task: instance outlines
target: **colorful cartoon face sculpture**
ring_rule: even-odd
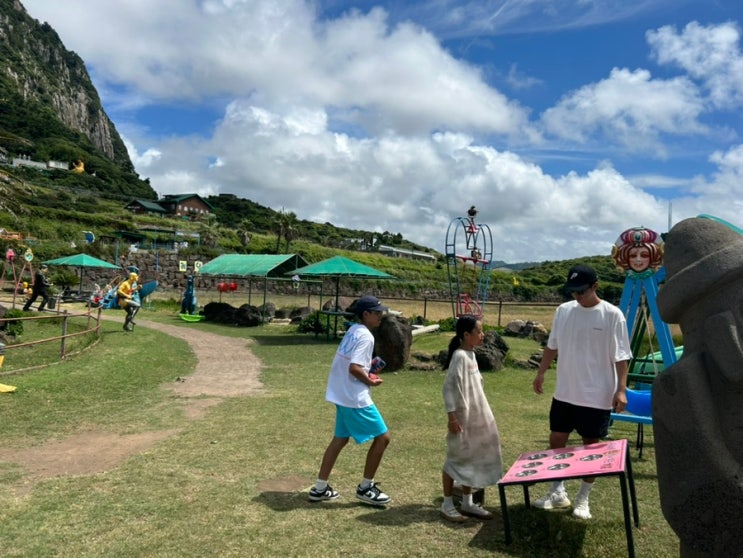
[[[612,248],[612,258],[619,269],[624,271],[629,276],[650,276],[661,267],[663,262],[663,242],[660,235],[654,231],[641,227],[636,227],[624,231],[619,237]]]

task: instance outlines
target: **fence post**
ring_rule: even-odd
[[[501,327],[501,316],[503,300],[499,300],[498,307],[498,327]]]
[[[62,326],[61,348],[60,359],[64,359],[65,355],[65,344],[67,332],[68,313],[66,309],[63,313]]]
[[[423,315],[423,319],[425,322],[427,315],[427,297],[424,297],[424,306]]]

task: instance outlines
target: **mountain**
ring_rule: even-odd
[[[77,54],[66,49],[52,27],[31,18],[19,0],[0,0],[0,153],[8,160],[18,157],[39,161],[58,161],[71,166],[81,160],[85,173],[64,173],[64,183],[72,187],[77,183],[85,188],[153,199],[157,197],[151,186],[137,175],[124,144],[113,123],[107,115],[83,62]]]

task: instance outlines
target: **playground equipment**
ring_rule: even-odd
[[[125,278],[117,276],[106,286],[107,291],[100,305],[105,309],[116,309],[120,308],[118,301],[117,292],[119,283]],[[132,295],[132,299],[141,306],[146,297],[156,290],[159,283],[157,279],[143,283]],[[132,265],[126,267],[127,274],[132,272],[139,274],[139,267]]]
[[[17,274],[15,264],[16,254],[12,248],[8,248],[6,252],[2,267],[0,271],[0,289],[4,282],[7,272],[10,271],[13,277],[13,297],[12,304],[15,308],[16,298],[19,293],[24,295],[24,300],[27,293],[28,284],[22,280],[23,277],[27,270],[33,278],[34,272],[32,263],[34,256],[30,248],[26,249],[23,256],[23,265],[20,272]]]
[[[183,296],[179,317],[183,320],[189,322],[195,322],[204,320],[204,315],[197,314],[197,299],[195,294],[194,281],[194,276],[190,274],[187,278],[187,286]]]
[[[676,362],[678,351],[674,346],[668,325],[661,319],[656,302],[659,284],[665,277],[665,270],[662,266],[663,244],[660,234],[640,226],[622,232],[612,249],[612,258],[619,269],[625,271],[625,282],[619,306],[626,318],[631,341],[631,349],[634,356],[629,366],[629,380],[650,383],[658,372]],[[649,343],[651,359],[647,355],[639,356],[645,339]],[[658,344],[662,360],[655,358],[654,341]],[[639,361],[646,366],[637,366]]]
[[[455,319],[463,315],[472,315],[479,318],[483,316],[488,290],[493,252],[492,234],[488,225],[476,222],[477,209],[473,204],[467,212],[467,217],[457,217],[450,222],[447,230],[445,252],[453,315]],[[466,287],[469,282],[474,296],[467,292]]]
[[[620,413],[612,412],[610,416],[612,421],[616,421],[632,423],[637,425],[637,430],[636,447],[639,451],[638,458],[642,459],[642,452],[644,444],[644,425],[653,425],[652,410],[652,394],[649,389],[641,390],[636,390],[628,388],[626,390],[627,405],[624,412]]]

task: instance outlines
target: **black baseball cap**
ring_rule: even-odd
[[[594,269],[586,265],[576,265],[571,267],[567,276],[567,281],[564,286],[564,289],[571,292],[584,290],[598,281],[597,275]]]

